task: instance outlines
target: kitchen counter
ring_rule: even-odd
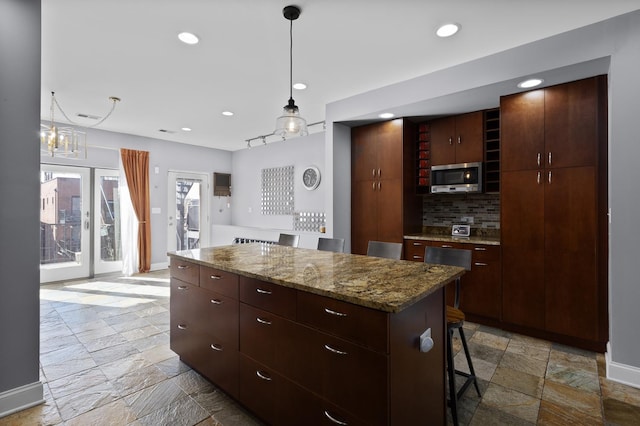
[[[465,272],[463,268],[441,265],[431,265],[417,262],[399,261],[372,257],[256,243],[171,252],[169,256],[180,258],[202,265],[323,296],[390,313],[399,312],[438,290]]]
[[[415,240],[434,241],[456,243],[483,244],[486,245],[500,245],[500,238],[498,237],[481,236],[461,237],[454,237],[450,235],[420,233],[418,234],[413,234],[405,235],[403,239],[410,240]]]

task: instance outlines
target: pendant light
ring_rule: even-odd
[[[290,21],[290,79],[289,81],[290,95],[288,103],[284,108],[283,115],[277,118],[274,134],[282,136],[284,139],[288,136],[303,136],[308,134],[306,120],[300,116],[299,111],[292,96],[292,48],[293,42],[292,29],[293,21],[299,18],[301,11],[297,6],[290,5],[283,8],[283,16]]]

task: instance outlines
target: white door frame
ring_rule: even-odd
[[[91,203],[91,187],[90,182],[91,176],[91,172],[90,168],[47,164],[41,164],[41,172],[49,172],[67,174],[79,175],[81,179],[81,201],[80,238],[81,244],[74,261],[68,262],[40,265],[40,283],[90,277],[91,251],[90,237],[91,219],[90,215]],[[43,197],[41,196],[41,203],[43,203]],[[46,207],[46,200],[44,200],[45,209]],[[53,208],[57,209],[57,205]]]
[[[168,170],[168,178],[167,217],[167,251],[177,251],[176,236],[176,220],[175,216],[176,204],[176,182],[180,179],[184,179],[198,181],[201,183],[200,199],[199,207],[200,206],[199,218],[200,222],[200,240],[199,247],[205,247],[209,245],[210,233],[210,201],[211,197],[209,180],[210,178],[209,173],[191,172]]]

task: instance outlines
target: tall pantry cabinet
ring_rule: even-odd
[[[421,200],[415,193],[415,125],[404,118],[352,128],[352,187],[351,206],[352,216],[351,225],[352,243],[351,253],[356,254],[366,254],[369,240],[403,243],[403,236],[407,233],[420,232],[422,223]]]
[[[501,98],[501,230],[503,301],[503,322],[519,327],[553,335],[556,340],[602,352],[608,339],[607,312],[607,195],[606,184],[607,162],[607,88],[606,75]]]

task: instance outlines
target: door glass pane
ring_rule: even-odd
[[[40,237],[41,244],[40,255],[40,264],[53,266],[66,263],[81,263],[82,209],[82,179],[80,174],[48,171],[41,171],[41,214]]]
[[[179,178],[176,181],[176,230],[177,250],[184,250],[198,248],[200,247],[200,201],[201,181]]]
[[[118,188],[118,176],[100,176],[99,194],[100,200],[99,234],[100,238],[100,260],[104,262],[112,262],[121,260],[120,229],[120,222]]]

